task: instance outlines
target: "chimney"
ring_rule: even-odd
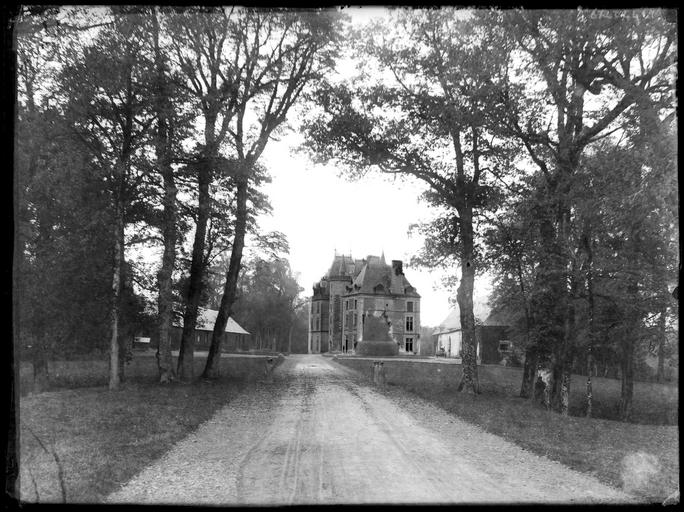
[[[392,260],[392,266],[394,275],[403,275],[403,265],[401,260]]]

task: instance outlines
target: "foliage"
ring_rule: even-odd
[[[637,143],[634,135],[649,132],[662,139],[662,118],[672,111],[675,27],[659,10],[607,11],[510,11],[501,13],[501,29],[515,41],[511,51],[514,60],[493,111],[500,124],[501,132],[521,144],[536,172],[526,191],[534,200],[515,216],[531,227],[533,244],[527,252],[528,270],[523,274],[534,276],[521,303],[525,305],[528,357],[537,352],[554,368],[554,395],[559,409],[566,414],[570,372],[576,357],[591,364],[592,350],[607,330],[603,322],[623,330],[610,336],[620,341],[617,348],[624,378],[624,414],[628,416],[635,356],[646,318],[639,305],[645,269],[638,242],[634,244],[634,234],[646,220],[645,212],[631,200],[642,193],[644,171],[650,164],[663,171],[670,165],[660,145]],[[506,264],[506,238],[513,230],[510,222],[502,234],[489,239],[500,246],[499,260]],[[615,308],[604,318],[606,293],[625,311],[617,317]],[[648,235],[655,244],[662,230],[651,224]],[[621,226],[609,226],[623,211],[630,211],[631,218],[622,217]],[[651,157],[649,164],[637,157],[648,147]],[[516,272],[519,288],[525,285],[522,273]],[[657,203],[641,203],[649,212]],[[519,240],[528,239],[530,234],[516,235]],[[601,160],[602,152],[614,158]],[[625,205],[634,206],[634,211],[624,209]],[[524,262],[518,256],[516,266]]]
[[[299,326],[300,336],[302,322],[305,326],[307,319],[297,314],[298,297],[302,290],[293,274],[287,259],[278,257],[266,259],[257,256],[246,262],[239,284],[239,294],[235,309],[235,319],[252,334],[253,342],[258,349],[270,348],[285,352],[288,344],[290,329],[294,323]]]

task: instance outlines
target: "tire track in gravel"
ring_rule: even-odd
[[[557,462],[532,454],[497,436],[484,432],[478,427],[464,422],[416,396],[398,389],[389,389],[383,392],[367,386],[350,386],[349,393],[355,393],[364,404],[364,410],[382,424],[388,438],[426,478],[450,490],[451,497],[444,502],[531,502],[535,503],[554,502],[603,502],[614,503],[635,502],[634,498],[601,483],[595,479],[566,467]],[[413,440],[409,441],[397,433],[406,430],[416,432]],[[342,366],[332,361],[334,366]]]
[[[585,475],[528,452],[455,417],[421,399],[398,390],[381,391],[369,387],[367,378],[320,355],[289,356],[274,372],[274,383],[252,390],[228,406],[118,493],[109,500],[115,502],[263,505],[367,503],[462,503],[629,502],[631,498]]]
[[[396,435],[396,427],[391,424],[386,417],[380,415],[376,409],[372,406],[368,395],[362,396],[357,387],[349,386],[347,390],[361,401],[363,409],[378,425],[387,438],[398,451],[405,464],[412,469],[413,473],[424,476],[423,480],[429,486],[431,494],[435,503],[440,503],[449,502],[452,497],[443,491],[450,485],[445,478],[436,469],[434,463],[434,458],[427,458],[424,456],[416,456],[415,450],[413,451],[407,448],[401,438]]]
[[[214,416],[177,444],[157,461],[133,478],[120,489],[109,495],[104,502],[111,503],[212,505],[237,503],[237,490],[239,478],[239,462],[249,456],[250,451],[257,451],[269,435],[268,427],[274,423],[274,412],[286,388],[283,384],[289,378],[287,370],[288,360],[274,370],[275,383],[253,382],[246,385],[241,395],[216,412]]]
[[[301,462],[309,447],[302,441],[308,430],[315,428],[315,416],[312,416],[312,396],[315,392],[314,382],[306,370],[297,364],[288,380],[288,386],[275,412],[276,421],[270,425],[266,434],[246,455],[239,465],[237,492],[237,503],[293,503],[299,489],[306,486],[306,480],[299,475],[303,470]]]

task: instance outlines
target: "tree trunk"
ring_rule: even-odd
[[[547,408],[557,407],[557,389],[560,379],[560,360],[558,351],[562,341],[562,336],[557,326],[561,323],[558,312],[559,302],[565,294],[564,275],[559,269],[559,263],[555,255],[560,253],[557,242],[555,225],[552,211],[548,208],[540,208],[538,215],[540,216],[539,233],[542,249],[542,256],[536,271],[533,291],[530,295],[529,308],[530,325],[534,326],[536,335],[534,342],[537,359],[537,363],[543,363],[551,372],[550,380],[544,389],[544,402]],[[555,193],[552,186],[550,193]]]
[[[579,298],[579,269],[574,267],[574,263],[569,261],[567,255],[570,251],[569,233],[571,224],[571,210],[565,203],[565,199],[559,199],[558,243],[560,250],[556,257],[558,261],[558,272],[554,275],[557,280],[558,300],[562,307],[563,327],[558,354],[556,371],[554,376],[556,380],[554,404],[562,416],[569,416],[569,400],[571,377],[573,367],[576,336],[576,320],[575,303]],[[569,290],[566,284],[569,278]]]
[[[119,316],[118,340],[119,346],[118,358],[119,366],[119,379],[121,383],[125,382],[125,368],[130,356],[131,345],[129,341],[131,334],[126,327],[126,319]],[[120,304],[128,285],[129,280],[128,271],[125,261],[125,244],[124,231],[123,228],[119,234],[120,238],[119,242],[122,248],[120,266],[120,287],[119,298]]]
[[[565,416],[569,416],[569,398],[571,378],[571,370],[569,365],[565,365],[561,376],[560,393],[560,411],[561,415]]]
[[[588,221],[585,224],[585,233],[584,240],[585,250],[587,254],[587,262],[586,283],[589,307],[589,340],[588,344],[586,365],[587,369],[586,396],[586,417],[591,417],[593,412],[593,393],[591,377],[592,373],[595,369],[595,364],[593,356],[593,347],[596,336],[595,317],[595,306],[593,282],[593,257],[591,227]]]
[[[570,316],[572,307],[569,303],[567,316],[565,320],[565,333],[563,339],[563,346],[561,347],[560,366],[558,373],[560,378],[560,382],[556,389],[558,394],[557,401],[558,411],[564,416],[568,416],[569,412],[569,399],[571,376],[572,366],[572,362],[570,358],[571,346],[571,339],[572,335],[570,331],[572,329]]]
[[[122,329],[120,324],[118,340],[119,345],[118,358],[118,366],[119,380],[121,383],[125,382],[125,374],[126,352],[126,347],[125,338],[122,334]],[[120,322],[121,325],[121,319]]]
[[[121,240],[124,228],[122,206],[120,203],[120,198],[117,198],[117,203],[115,207],[114,238],[114,258],[112,276],[112,301],[110,313],[110,351],[109,374],[109,389],[113,390],[118,389],[120,384],[119,337],[119,315],[121,283],[121,267],[123,252],[124,249]]]
[[[165,73],[166,67],[159,46],[159,29],[156,11],[152,16],[153,38],[157,76],[155,104],[158,125],[155,148],[158,169],[163,178],[164,186],[162,235],[164,242],[164,249],[161,268],[158,274],[158,340],[157,358],[160,384],[167,383],[175,380],[175,374],[172,357],[170,332],[172,323],[173,309],[172,277],[176,259],[177,221],[177,206],[176,201],[177,193],[171,161],[172,151],[172,137],[170,121],[172,107],[169,97],[168,82]]]
[[[220,356],[222,343],[225,333],[225,328],[232,311],[236,298],[238,277],[240,270],[247,224],[248,173],[248,169],[242,169],[237,182],[237,206],[235,228],[235,232],[229,265],[226,275],[224,290],[217,318],[212,335],[211,343],[204,372],[202,378],[217,378],[219,373],[219,364],[217,360]]]
[[[459,309],[462,333],[463,358],[462,363],[463,372],[461,380],[457,389],[459,392],[464,391],[476,394],[480,393],[477,365],[477,351],[475,335],[475,327],[473,307],[473,296],[475,269],[474,264],[472,212],[466,208],[461,214],[461,223],[460,221],[463,251],[461,259],[461,280],[457,292],[457,301]]]
[[[533,353],[533,348],[531,345],[531,337],[530,333],[531,327],[531,316],[529,308],[529,302],[526,293],[521,261],[517,256],[517,269],[519,285],[525,308],[526,347],[522,381],[520,393],[520,397],[525,398],[529,398],[534,395],[534,390],[537,362],[536,354]]]
[[[593,400],[593,396],[592,381],[591,379],[593,367],[594,367],[593,358],[590,346],[587,358],[587,370],[586,393],[586,417],[592,417]]]
[[[629,420],[632,411],[634,360],[634,354],[636,343],[636,338],[640,319],[635,307],[626,321],[628,325],[622,343],[622,350],[620,363],[621,375],[621,397],[619,405],[619,415],[621,420],[625,421]],[[628,296],[633,297],[632,302],[635,305],[639,290],[637,281],[633,280],[628,284]]]
[[[204,276],[206,268],[205,250],[207,225],[211,212],[211,200],[209,188],[211,177],[211,160],[206,154],[204,160],[199,166],[198,187],[199,191],[197,225],[194,239],[189,281],[184,318],[184,323],[178,361],[178,374],[180,379],[184,381],[192,381],[194,377],[194,368],[193,363],[194,353],[195,331],[200,300],[204,285]]]
[[[537,363],[532,351],[529,348],[525,353],[525,357],[523,369],[523,375],[520,393],[520,397],[525,398],[529,398],[533,396],[534,390]]]
[[[176,241],[176,196],[177,190],[172,176],[165,174],[164,179],[165,192],[164,199],[164,224],[163,228],[164,248],[161,268],[158,275],[158,366],[160,383],[167,383],[175,379],[171,349],[171,330],[173,311],[172,273],[174,268],[176,255],[175,251]]]
[[[633,389],[633,370],[634,348],[634,342],[629,338],[625,343],[623,349],[623,355],[621,363],[621,396],[619,406],[619,415],[621,420],[626,421],[630,418],[632,409]]]
[[[664,383],[664,366],[665,358],[666,336],[666,320],[667,308],[665,305],[660,313],[658,324],[658,333],[659,337],[658,348],[658,362],[656,378],[658,383]]]

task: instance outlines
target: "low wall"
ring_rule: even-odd
[[[109,361],[101,360],[90,360],[86,361],[49,361],[48,370],[50,384],[56,387],[74,387],[107,385],[108,379]],[[233,380],[249,381],[263,378],[267,359],[272,356],[277,361],[278,357],[271,355],[224,355],[220,359],[220,373],[228,379]],[[133,360],[125,366],[124,374],[126,379],[138,380],[143,379],[155,379],[158,374],[156,357],[152,354],[135,354]],[[33,379],[33,366],[29,363],[22,363],[20,367],[19,384],[21,394],[31,390]],[[194,361],[195,376],[199,377],[204,369],[206,358],[206,354],[195,354]],[[178,358],[173,357],[175,366]]]
[[[428,386],[433,389],[457,388],[462,375],[462,365],[457,363],[418,359],[409,361],[378,358],[384,362],[386,380],[387,384],[400,385],[406,387],[416,386],[421,387]],[[521,369],[492,365],[478,365],[478,373],[481,389],[514,395],[519,391],[521,373]],[[372,381],[372,368],[374,359],[367,359],[347,357],[339,357],[334,360],[345,366],[358,371]]]

